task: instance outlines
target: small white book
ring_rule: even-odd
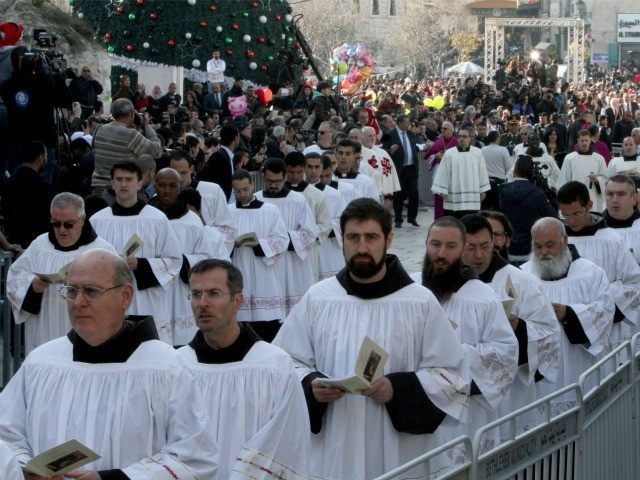
[[[359,351],[356,363],[354,375],[338,378],[317,378],[317,383],[323,386],[341,389],[347,393],[355,394],[370,387],[372,383],[383,375],[385,365],[389,358],[389,354],[380,346],[367,336],[365,336]]]
[[[236,238],[236,243],[241,246],[255,247],[259,245],[259,240],[255,232],[250,232],[240,236]]]
[[[43,281],[52,284],[63,284],[66,282],[68,271],[72,262],[69,263],[60,268],[59,272],[51,273],[34,273],[38,278]]]
[[[506,315],[508,317],[512,314],[513,308],[517,298],[517,293],[510,276],[508,275],[505,287],[506,293],[508,298],[502,301],[502,305]]]
[[[28,463],[21,468],[25,471],[43,477],[50,477],[63,474],[75,470],[102,457],[76,440],[71,440],[58,446],[48,450],[38,455],[27,462]]]
[[[127,242],[124,247],[123,255],[125,258],[132,257],[144,247],[144,243],[140,237],[135,233]]]

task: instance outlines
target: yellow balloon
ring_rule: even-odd
[[[435,109],[440,110],[444,107],[445,103],[445,101],[443,97],[439,95],[433,99],[434,102],[433,107],[434,105]]]
[[[411,111],[409,108],[406,108],[404,111],[405,114],[408,115],[412,112]]]
[[[423,102],[424,106],[429,107],[434,107],[434,101],[432,98],[428,97],[426,97]]]
[[[367,67],[362,67],[360,70],[360,72],[363,78],[367,78],[371,73],[371,69]]]
[[[337,70],[340,75],[341,73],[341,75],[347,72],[348,66],[346,62],[342,61],[341,60],[338,64]]]
[[[372,91],[368,94],[371,96],[371,100],[375,102],[377,100],[377,96],[376,92]]]

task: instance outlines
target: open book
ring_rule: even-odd
[[[254,247],[259,245],[259,240],[255,232],[250,232],[237,237],[235,241],[238,245],[243,246]]]
[[[31,459],[27,464],[21,467],[25,471],[43,477],[52,477],[57,475],[61,475],[79,468],[100,458],[100,456],[76,440],[71,440],[44,452]]]
[[[508,318],[512,313],[515,302],[517,298],[517,293],[510,276],[508,276],[505,287],[506,293],[508,298],[502,301],[502,306]]]
[[[318,384],[328,387],[338,388],[348,393],[357,393],[370,387],[372,383],[383,375],[385,365],[389,358],[389,354],[369,337],[365,336],[357,357],[354,375],[338,378],[320,378],[316,380]]]
[[[66,282],[68,271],[72,262],[69,263],[60,268],[58,272],[52,273],[34,273],[38,278],[43,281],[52,284],[63,284]]]
[[[123,256],[126,258],[134,256],[138,252],[144,247],[144,243],[140,237],[135,233],[127,242],[124,247]]]

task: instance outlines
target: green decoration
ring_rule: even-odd
[[[224,40],[227,45],[229,45],[233,44],[233,38],[230,36],[226,36]]]
[[[245,11],[242,14],[242,15],[244,18],[248,18],[249,16],[249,12]]]
[[[111,45],[107,47],[107,52],[111,54],[113,54],[115,51],[115,49],[113,45]]]
[[[132,13],[128,15],[128,19],[133,22],[134,21],[136,20],[136,15],[133,13]]]

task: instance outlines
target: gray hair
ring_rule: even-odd
[[[371,133],[375,133],[375,129],[374,128],[369,126],[364,126],[366,127],[362,127],[361,132],[364,134]]]
[[[522,126],[521,125],[520,132],[532,133],[534,130],[533,126],[529,124],[526,124]]]
[[[116,100],[112,103],[110,111],[112,115],[115,119],[122,118],[130,114],[134,110],[134,106],[132,102],[128,99],[124,98],[121,98]]]
[[[280,125],[276,125],[273,129],[272,133],[275,138],[277,138],[281,136],[286,134],[286,129],[284,126]]]
[[[553,228],[559,236],[566,237],[566,230],[564,225],[559,219],[552,217],[544,217],[537,220],[534,224],[531,229],[531,233],[532,237],[540,230],[547,228]]]
[[[113,280],[115,285],[134,284],[134,276],[132,271],[124,259],[119,255],[112,251],[100,248],[94,248],[83,253],[73,262],[73,266],[78,262],[94,257],[101,257],[110,264],[113,270]]]
[[[140,168],[143,174],[150,171],[154,171],[155,173],[156,167],[156,163],[154,159],[151,155],[145,154],[140,154],[135,160],[136,163]]]
[[[631,134],[632,135],[640,134],[640,129],[639,127],[635,127],[637,128],[632,129]]]
[[[204,259],[195,264],[189,271],[189,279],[194,274],[202,274],[212,270],[221,269],[227,271],[227,286],[232,294],[234,294],[243,292],[243,277],[241,271],[234,265],[232,263],[225,260],[217,259]]]
[[[65,209],[70,207],[74,207],[77,211],[79,216],[85,215],[85,206],[83,198],[73,193],[69,192],[63,192],[56,195],[52,200],[50,206],[50,210],[57,209]]]

